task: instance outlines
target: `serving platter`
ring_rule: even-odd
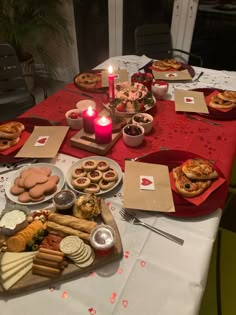
[[[51,120],[37,118],[33,117],[26,117],[22,118],[17,118],[13,120],[16,121],[23,123],[25,127],[25,131],[23,131],[23,133],[25,132],[32,133],[34,129],[35,126],[52,126],[52,122],[49,121]],[[7,155],[3,154],[0,154],[0,163],[16,163],[25,160],[24,158],[16,158],[15,156],[20,149],[24,144],[24,142],[22,142],[20,146],[18,145],[15,146],[16,149],[14,151],[14,147],[12,147],[13,150],[8,154]]]
[[[104,256],[96,254],[94,262],[90,266],[83,268],[79,268],[71,262],[69,262],[68,266],[64,269],[61,275],[57,278],[53,279],[32,274],[31,271],[19,281],[11,288],[7,291],[3,290],[0,285],[0,295],[7,297],[25,293],[54,285],[56,283],[78,278],[82,275],[95,270],[100,267],[102,267],[110,263],[121,259],[123,255],[123,249],[121,240],[118,228],[111,212],[106,204],[104,200],[102,200],[102,208],[100,218],[102,222],[100,222],[110,226],[114,229],[115,233],[115,242],[113,250],[109,255]]]
[[[226,112],[220,111],[209,106],[208,105],[209,114],[199,113],[194,113],[205,117],[206,117],[218,120],[228,121],[229,120],[235,120],[236,118],[236,108]],[[194,91],[202,92],[206,98],[208,96],[215,91],[223,92],[225,90],[213,88],[197,88],[191,90]]]
[[[75,189],[71,183],[72,179],[72,171],[76,168],[80,168],[83,163],[84,162],[88,160],[93,160],[100,161],[102,160],[108,162],[110,166],[110,169],[114,169],[117,173],[118,174],[118,178],[114,186],[109,189],[105,190],[101,190],[97,193],[94,194],[97,195],[101,195],[109,192],[116,188],[122,179],[123,176],[122,171],[118,163],[117,163],[113,160],[105,157],[97,156],[91,156],[88,158],[83,158],[79,160],[79,161],[75,163],[68,169],[66,177],[66,182],[69,187],[69,188],[78,193],[83,194],[85,193],[81,190]]]
[[[62,189],[65,183],[65,180],[63,172],[56,166],[52,164],[48,163],[39,163],[35,164],[24,166],[16,171],[17,172],[14,172],[6,183],[5,188],[5,192],[8,198],[13,202],[17,204],[28,206],[42,203],[51,199],[52,199],[55,194]],[[10,191],[11,188],[14,184],[15,179],[20,176],[20,174],[22,171],[33,167],[50,167],[51,171],[52,171],[51,175],[56,175],[59,177],[59,181],[57,185],[57,192],[56,190],[53,194],[47,195],[45,196],[44,200],[37,202],[31,202],[23,203],[19,201],[18,200],[18,196],[12,194]]]
[[[227,185],[226,180],[219,188],[213,191],[210,195],[204,202],[197,206],[190,202],[186,199],[182,198],[179,194],[172,190],[174,203],[176,212],[164,214],[176,217],[185,218],[197,217],[209,214],[213,212],[218,209],[227,196]],[[140,162],[160,164],[168,166],[170,172],[174,167],[179,166],[188,159],[198,157],[205,158],[194,153],[185,151],[177,150],[166,150],[162,151],[158,151],[150,154],[144,157],[139,159]],[[224,176],[220,169],[215,165],[214,166],[220,177],[224,178]]]

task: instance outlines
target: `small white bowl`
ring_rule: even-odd
[[[151,89],[156,99],[163,99],[166,94],[168,90],[169,86],[168,82],[160,80],[157,80],[153,82],[152,85]]]
[[[67,123],[70,127],[72,129],[81,129],[83,126],[83,122],[81,110],[80,110],[76,108],[77,109],[72,109],[66,112],[65,116],[66,118]],[[70,115],[73,113],[75,113],[80,115],[79,118],[70,118]]]
[[[137,113],[139,114],[135,114],[132,118],[132,122],[133,124],[137,124],[141,125],[144,129],[145,134],[147,134],[151,131],[153,124],[153,118],[150,114],[144,113]]]
[[[96,109],[96,103],[94,101],[90,100],[82,100],[76,103],[76,108],[78,109],[82,112],[87,109],[89,108],[87,107],[91,106],[92,109]]]
[[[127,124],[127,125],[123,127],[122,131],[123,135],[123,139],[126,145],[132,147],[136,147],[142,144],[144,137],[144,129],[141,125],[135,124]],[[138,129],[140,132],[140,134],[128,134],[127,131],[134,131]]]

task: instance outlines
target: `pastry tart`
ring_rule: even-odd
[[[103,173],[103,176],[102,176],[104,180],[109,182],[116,181],[118,179],[118,175],[116,171],[111,169]]]
[[[89,186],[91,182],[89,178],[87,177],[81,177],[77,178],[73,180],[72,179],[72,184],[74,188],[79,189],[84,189]]]
[[[103,172],[107,171],[108,169],[109,171],[110,165],[107,161],[103,160],[100,160],[97,165],[97,169]]]
[[[99,185],[102,190],[107,190],[111,188],[115,185],[116,181],[107,181],[103,179],[102,178],[99,182]]]
[[[84,190],[85,193],[93,194],[99,192],[100,188],[100,186],[96,183],[90,183],[90,185],[86,188]]]
[[[84,161],[82,165],[82,168],[86,171],[91,171],[96,169],[97,167],[98,162],[95,160],[90,159],[92,160],[87,159],[89,160]]]
[[[87,173],[83,168],[75,168],[72,172],[72,177],[75,178],[84,177],[88,174]]]
[[[99,182],[102,178],[103,173],[99,170],[94,170],[89,172],[88,171],[87,177],[92,181],[90,182],[95,182],[95,183]]]

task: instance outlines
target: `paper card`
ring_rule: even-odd
[[[192,80],[192,78],[187,69],[179,71],[172,71],[174,70],[168,71],[158,71],[152,70],[152,71],[154,78],[154,79],[170,81],[185,81]]]
[[[70,127],[64,126],[35,126],[33,132],[20,150],[15,157],[43,158],[52,158],[56,156],[60,147],[69,128]]]
[[[119,82],[123,82],[128,81],[128,74],[127,70],[123,69],[116,69],[118,70],[114,70],[115,78],[115,84]],[[101,86],[103,87],[107,87],[108,85],[108,71],[102,71],[102,79]]]
[[[186,90],[181,90],[176,89],[174,90],[175,106],[175,110],[178,111],[190,112],[203,113],[209,113],[208,107],[207,107],[204,96],[203,92],[192,91]]]
[[[164,165],[155,164],[138,162],[127,161],[125,162],[124,183],[124,197],[123,204],[125,208],[130,209],[135,209],[147,211],[175,212],[175,209],[172,194],[170,183],[168,167]],[[143,185],[139,184],[141,179],[146,178],[148,180],[153,180],[153,190],[142,189]]]
[[[197,206],[198,206],[204,202],[210,195],[210,194],[223,184],[225,181],[226,180],[222,177],[218,177],[216,180],[212,181],[212,185],[201,194],[195,197],[188,198],[183,196],[182,197],[187,200],[191,203]],[[175,186],[175,181],[173,176],[173,172],[170,172],[170,176],[171,186],[172,190],[178,193]]]

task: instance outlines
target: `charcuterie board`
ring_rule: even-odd
[[[114,229],[115,233],[115,240],[114,247],[112,252],[104,256],[96,254],[94,262],[90,266],[83,268],[78,268],[76,265],[69,261],[67,268],[65,268],[59,277],[55,279],[50,278],[42,276],[32,274],[32,271],[30,271],[20,280],[11,288],[7,291],[3,290],[0,285],[0,295],[3,296],[12,296],[12,295],[29,293],[31,291],[37,290],[41,288],[46,288],[53,285],[57,282],[61,282],[80,277],[80,276],[89,272],[94,271],[98,268],[110,263],[121,259],[123,255],[123,251],[122,244],[118,228],[111,212],[106,204],[104,200],[102,200],[102,209],[100,217],[102,223],[110,226]]]

